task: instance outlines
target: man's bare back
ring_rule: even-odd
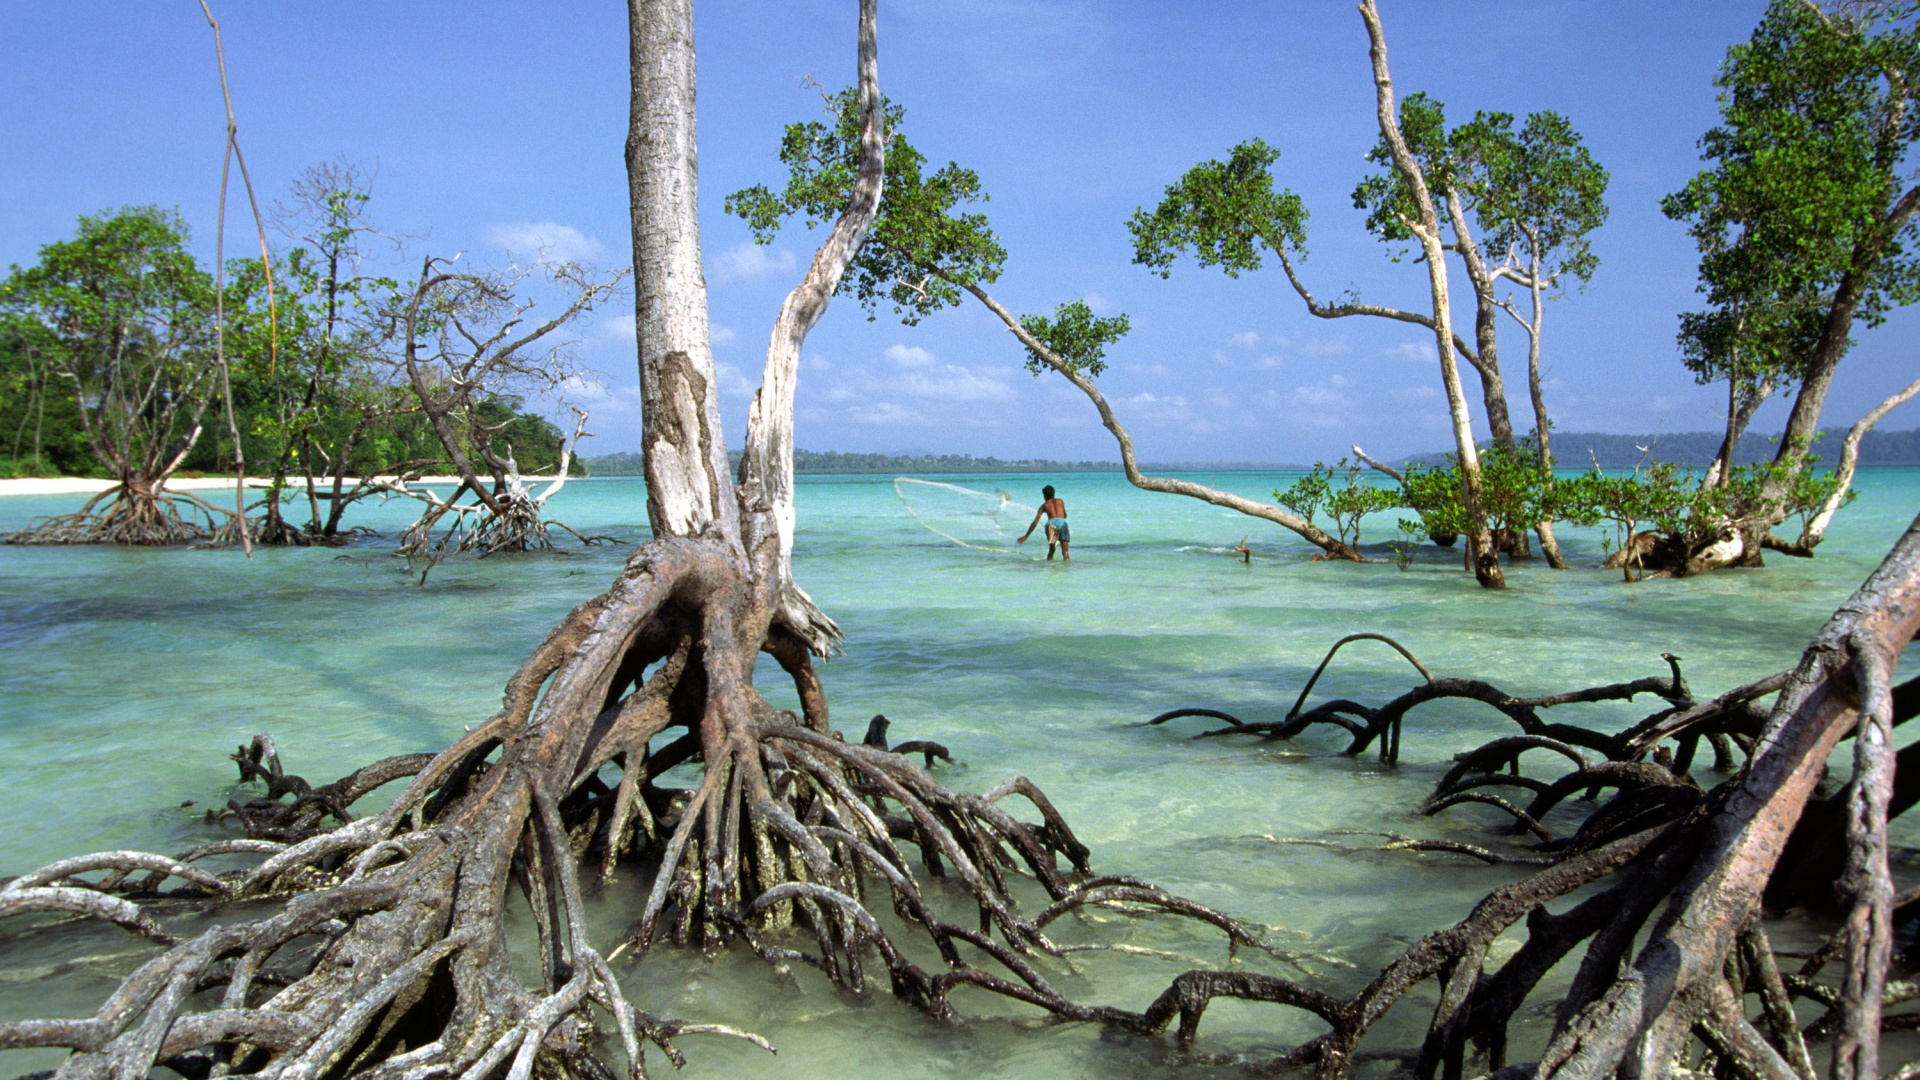
[[[1063,500],[1056,496],[1054,488],[1049,485],[1042,488],[1044,500],[1026,531],[1017,541],[1023,544],[1043,518],[1047,520],[1048,561],[1052,559],[1055,543],[1059,546],[1063,561],[1069,561],[1070,532],[1067,521],[1067,510]]]

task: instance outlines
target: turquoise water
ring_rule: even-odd
[[[1920,468],[1864,469],[1857,502],[1838,517],[1815,561],[1771,557],[1767,569],[1628,585],[1600,570],[1600,532],[1562,528],[1573,572],[1519,564],[1504,595],[1481,592],[1450,549],[1423,548],[1412,566],[1308,562],[1313,550],[1277,528],[1191,500],[1137,491],[1116,474],[929,478],[1017,501],[994,522],[995,498],[903,484],[921,518],[975,548],[929,531],[885,477],[802,477],[796,576],[849,635],[824,673],[836,724],[857,735],[876,711],[892,718],[894,739],[933,738],[954,750],[947,783],[981,790],[1019,772],[1041,784],[1093,850],[1096,870],[1137,875],[1274,929],[1278,943],[1343,958],[1357,969],[1319,967],[1316,984],[1347,992],[1412,939],[1456,919],[1511,872],[1444,857],[1356,851],[1382,830],[1504,844],[1472,807],[1435,820],[1408,814],[1460,751],[1511,728],[1483,706],[1438,702],[1411,714],[1399,768],[1339,756],[1346,739],[1327,729],[1288,743],[1187,739],[1202,723],[1139,724],[1164,709],[1205,704],[1254,720],[1282,716],[1332,640],[1362,630],[1393,634],[1437,674],[1482,677],[1524,696],[1664,672],[1660,652],[1680,654],[1696,692],[1705,696],[1788,666],[1920,509]],[[567,609],[604,587],[645,532],[643,487],[632,479],[571,482],[551,506],[558,518],[623,543],[554,553],[407,564],[376,541],[342,549],[231,551],[0,548],[0,875],[101,847],[181,850],[214,832],[198,815],[238,793],[227,754],[259,730],[275,734],[291,771],[326,780],[382,754],[438,748],[497,707],[502,682]],[[769,1036],[781,1057],[724,1041],[683,1040],[692,1076],[1156,1076],[1176,1068],[1170,1044],[1039,1022],[1030,1010],[981,995],[958,1000],[979,1017],[956,1028],[927,1022],[878,990],[868,999],[836,994],[808,971],[771,976],[757,961],[658,954],[628,972],[638,1003],[691,1020],[732,1022]],[[1063,982],[1080,997],[1140,1008],[1186,965],[1230,963],[1219,940],[1186,926],[1116,918],[1083,928],[1087,940],[1124,941],[1188,958],[1078,958]],[[1319,1029],[1295,1013],[1223,1002],[1208,1013],[1198,1050],[1225,1055],[1291,1045]],[[1418,678],[1385,647],[1363,643],[1344,650],[1315,693],[1381,702]],[[47,984],[0,976],[0,1014],[90,1011],[106,984],[97,972]],[[995,552],[1026,526],[1044,481],[1057,484],[1074,523],[1073,564],[1044,563],[1038,537],[1016,553]],[[0,498],[0,531],[79,505],[83,496]],[[1263,500],[1291,474],[1225,473],[1192,478]],[[1376,1045],[1418,1043],[1424,994],[1391,1017]],[[1635,706],[1584,706],[1579,718],[1619,727],[1644,714]],[[24,972],[41,944],[0,939],[0,966]],[[410,517],[397,503],[353,519],[390,535]],[[769,662],[760,682],[776,701],[793,700]],[[1369,542],[1394,535],[1388,514],[1366,524]],[[609,936],[626,925],[611,903],[601,911]],[[1265,959],[1240,959],[1256,969],[1298,975]],[[1246,535],[1251,565],[1229,550]]]

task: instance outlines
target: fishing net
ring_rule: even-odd
[[[972,549],[1003,553],[1015,553],[1018,533],[1031,518],[1032,509],[1014,501],[1012,494],[1000,489],[987,493],[948,483],[899,477],[893,481],[895,491],[911,517],[923,527],[953,543]]]

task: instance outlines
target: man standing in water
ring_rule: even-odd
[[[1067,511],[1063,500],[1057,498],[1053,487],[1049,485],[1042,488],[1044,500],[1025,533],[1017,541],[1023,544],[1044,516],[1047,520],[1048,561],[1053,558],[1055,543],[1059,545],[1063,561],[1069,561],[1070,532],[1067,520]]]

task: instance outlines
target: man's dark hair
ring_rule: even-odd
[[[1055,490],[1050,484],[1042,488],[1044,498],[1051,500],[1055,495]]]

